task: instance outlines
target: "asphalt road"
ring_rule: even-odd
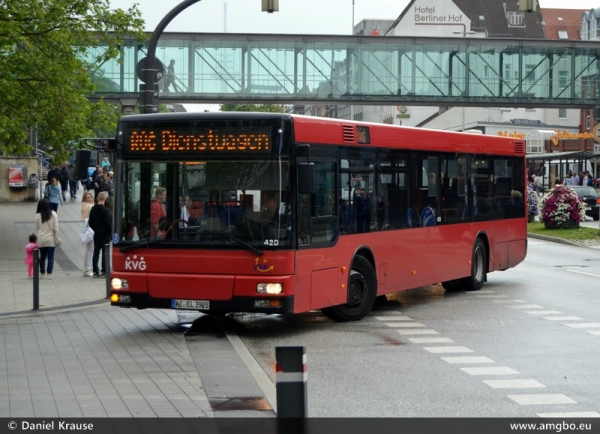
[[[488,283],[478,292],[447,292],[439,285],[420,288],[398,294],[362,321],[350,323],[334,323],[317,312],[294,316],[239,315],[225,321],[226,326],[235,332],[271,381],[275,381],[275,348],[279,346],[304,346],[307,352],[309,417],[494,417],[581,416],[600,415],[600,372],[597,368],[600,362],[600,294],[597,283],[600,276],[600,255],[597,250],[530,239],[528,259],[514,269],[490,274]]]

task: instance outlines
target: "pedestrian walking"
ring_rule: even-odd
[[[52,167],[51,168],[48,172],[47,175],[47,181],[50,182],[52,178],[56,178],[58,180],[60,177],[60,171],[58,166],[56,165],[48,165]]]
[[[102,191],[96,196],[97,204],[90,210],[88,223],[91,229],[94,230],[94,248],[92,262],[93,274],[93,278],[104,277],[106,272],[105,253],[105,244],[110,243],[112,228],[112,220],[108,209],[105,205],[107,193]],[[101,264],[101,269],[98,265],[99,255],[102,255]]]
[[[46,271],[48,280],[52,278],[54,264],[55,242],[55,235],[59,236],[59,226],[57,213],[51,209],[49,203],[45,198],[39,201],[39,211],[36,215],[36,232],[38,236],[38,243],[40,251],[40,258],[39,269],[41,279],[46,278]]]
[[[78,183],[75,174],[75,166],[71,164],[68,168],[68,182],[69,186],[70,198],[73,201],[77,200],[76,199],[76,195],[78,187]]]
[[[66,200],[66,195],[69,190],[69,183],[68,164],[66,161],[62,166],[60,171],[60,175],[59,179],[61,187],[62,193],[62,197],[64,203]]]
[[[49,183],[45,189],[45,198],[46,196],[50,207],[54,212],[58,212],[58,205],[64,205],[62,193],[57,178],[51,178]]]
[[[33,270],[34,272],[33,266],[34,262],[33,253],[35,249],[39,249],[37,242],[38,237],[34,234],[29,235],[29,242],[26,244],[25,249],[26,255],[25,264],[27,264],[28,276],[30,279],[33,278]]]
[[[93,277],[93,270],[92,272],[93,264],[93,260],[94,244],[93,239],[92,241],[83,245],[84,250],[83,261],[83,275],[86,277]],[[91,192],[85,191],[82,198],[81,215],[84,226],[89,223],[88,222],[90,212],[94,205],[94,199]]]

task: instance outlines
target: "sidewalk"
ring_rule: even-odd
[[[39,305],[40,311],[68,306],[94,303],[108,305],[106,297],[106,280],[84,277],[82,269],[84,248],[78,239],[82,227],[81,214],[81,195],[83,191],[80,187],[76,201],[67,200],[63,206],[59,206],[58,213],[60,232],[63,243],[55,252],[55,265],[52,280],[39,279]],[[38,202],[2,202],[0,208],[0,317],[10,313],[33,313],[33,280],[27,277],[27,266],[24,262],[26,255],[24,249],[30,234],[35,232],[35,213]]]
[[[56,249],[53,280],[39,280],[40,310],[33,311],[33,280],[28,278],[24,248],[35,229],[34,217],[37,203],[0,202],[0,391],[0,417],[46,418],[85,417],[183,417],[190,418],[217,417],[275,417],[254,377],[229,340],[215,335],[214,317],[209,316],[192,330],[191,325],[200,314],[196,312],[152,309],[145,310],[113,308],[106,298],[106,279],[94,279],[83,276],[83,247],[79,240],[82,224],[80,214],[82,189],[76,201],[67,201],[58,211],[62,245]],[[188,330],[187,336],[181,332],[185,325]]]

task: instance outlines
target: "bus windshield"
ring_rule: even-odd
[[[291,198],[289,185],[290,167],[289,160],[285,158],[262,159],[241,159],[182,161],[123,161],[123,194],[122,209],[117,209],[115,225],[123,229],[119,235],[121,247],[132,248],[136,245],[151,246],[156,243],[163,247],[172,246],[180,248],[212,248],[249,249],[255,252],[292,246]]]

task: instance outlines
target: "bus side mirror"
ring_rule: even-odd
[[[315,194],[316,190],[315,179],[315,170],[314,163],[298,163],[298,186],[299,194]]]

